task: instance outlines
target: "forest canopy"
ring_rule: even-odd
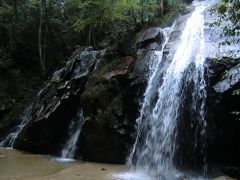
[[[76,45],[83,46],[87,46],[102,47],[117,43],[127,37],[133,32],[141,30],[144,26],[157,25],[162,24],[172,18],[178,13],[184,10],[186,6],[184,3],[190,3],[192,0],[96,0],[19,0],[0,0],[0,34],[1,38],[0,47],[0,71],[4,71],[14,66],[19,68],[23,68],[29,64],[40,68],[43,74],[50,71],[50,69],[60,63],[70,55]],[[227,34],[239,33],[239,0],[222,0],[222,4],[218,6],[218,11],[222,19],[227,18],[233,22],[233,26],[224,28]]]
[[[137,31],[142,27],[158,18],[160,23],[164,21],[163,17],[177,11],[181,10],[183,7],[178,0],[88,0],[10,0],[0,0],[0,33],[1,37],[0,48],[0,70],[4,70],[13,65],[22,66],[27,63],[35,64],[39,64],[43,73],[54,64],[59,63],[59,59],[64,59],[73,50],[75,45],[95,46],[118,41],[119,37],[130,32]]]

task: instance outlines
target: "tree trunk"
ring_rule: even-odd
[[[91,46],[91,25],[89,26],[88,37],[88,45]]]
[[[43,71],[44,67],[43,69],[43,64],[42,49],[42,30],[43,16],[43,12],[42,1],[40,4],[40,17],[39,22],[38,37],[38,45],[39,55],[41,68]]]
[[[129,0],[128,3],[130,4],[132,17],[134,20],[135,24],[137,24],[137,18],[135,14],[134,8],[131,0]]]
[[[164,8],[164,0],[161,0],[160,3],[160,16],[162,16],[163,18],[164,12],[163,14]]]
[[[143,25],[144,21],[144,0],[141,0],[141,22]]]
[[[17,0],[14,0],[13,4],[14,2],[14,13],[15,19],[18,19],[18,4]]]
[[[42,74],[45,75],[46,71],[45,59],[46,57],[46,36],[47,30],[46,23],[44,21],[45,16],[46,4],[46,0],[42,0],[40,4],[40,17],[39,21],[38,38],[38,43],[39,55],[40,63],[42,71]],[[46,31],[44,32],[43,33],[43,28]],[[45,27],[45,28],[43,27],[44,25]]]
[[[92,39],[93,47],[97,46],[96,45],[95,37],[94,28],[92,28]]]

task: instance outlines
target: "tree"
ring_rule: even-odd
[[[120,23],[129,21],[126,14],[131,11],[133,13],[133,9],[132,10],[130,9],[134,7],[133,3],[128,4],[129,1],[125,0],[97,0],[99,1],[91,0],[87,0],[89,1],[80,2],[79,6],[81,10],[81,13],[79,14],[79,18],[75,24],[74,26],[76,31],[80,32],[84,30],[88,32],[88,38],[87,40],[89,45],[95,45],[96,43],[96,35],[102,37],[106,34],[110,32],[111,33],[115,33],[116,30],[115,25]]]
[[[238,0],[222,0],[222,2],[216,6],[214,10],[218,12],[220,19],[220,21],[218,22],[213,23],[212,25],[216,25],[220,26],[220,25],[224,26],[223,31],[224,36],[227,37],[233,37],[231,41],[228,40],[222,43],[226,43],[229,45],[233,44],[237,44],[239,47],[240,41],[240,1]],[[240,120],[240,110],[236,110],[238,111],[231,112],[236,118]],[[240,89],[236,89],[238,90],[233,91],[232,95],[235,96],[239,96],[240,94]],[[240,69],[240,61],[238,65]]]
[[[46,72],[46,50],[47,32],[47,25],[46,20],[47,22],[46,9],[46,0],[41,0],[40,5],[40,13],[39,24],[38,37],[38,41],[39,55],[41,67],[43,74],[44,76]]]
[[[36,64],[43,74],[47,73],[51,66],[55,66],[58,62],[70,54],[76,44],[81,46],[88,45],[96,46],[104,42],[104,44],[116,42],[116,41],[130,33],[140,29],[154,20],[165,19],[161,17],[172,9],[175,1],[177,5],[178,0],[21,0],[0,0],[0,32],[1,36],[0,49],[0,61],[6,64],[8,60],[14,61],[15,65],[24,69],[24,65]]]
[[[224,21],[229,21],[232,23],[228,23],[224,28],[224,31],[225,35],[230,36],[239,36],[240,34],[240,1],[238,0],[222,0],[222,1],[216,8],[217,12],[219,13],[220,19],[220,23],[222,23]]]

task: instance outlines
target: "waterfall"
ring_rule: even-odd
[[[76,116],[71,122],[68,129],[69,135],[69,136],[61,152],[61,158],[66,159],[74,159],[75,153],[77,146],[78,139],[81,132],[82,127],[84,123],[84,119],[82,110],[79,110]]]
[[[33,101],[30,106],[25,109],[20,119],[18,120],[19,124],[15,127],[12,130],[3,140],[0,144],[0,146],[13,148],[14,146],[18,146],[16,142],[20,139],[24,137],[21,135],[25,133],[29,130],[28,128],[36,124],[51,121],[51,116],[54,116],[54,113],[63,106],[64,106],[67,100],[72,101],[80,97],[81,94],[85,89],[88,83],[88,78],[90,77],[91,73],[95,71],[100,60],[100,59],[104,54],[106,50],[94,51],[87,48],[83,51],[77,50],[73,54],[72,58],[68,61],[67,61],[65,66],[61,69],[55,72],[53,76],[45,87],[41,90]],[[67,112],[67,107],[64,113],[69,116],[69,118],[55,119],[60,121],[64,124],[69,122],[68,133],[69,138],[64,147],[61,153],[61,157],[70,159],[74,158],[77,142],[79,136],[81,131],[81,128],[84,122],[83,114],[82,110],[77,111],[79,107],[78,101],[75,106],[71,108],[73,109],[68,108],[70,112]],[[64,125],[61,127],[55,126],[61,129],[56,133],[61,133],[65,127]],[[54,128],[54,124],[53,126],[46,126],[46,128]],[[38,136],[41,137],[41,131]],[[55,146],[57,144],[62,142],[56,142]],[[47,140],[52,140],[49,137]],[[54,131],[52,134],[54,135]],[[43,132],[43,136],[45,135]]]
[[[15,143],[18,136],[22,131],[24,128],[29,122],[31,118],[32,114],[33,107],[37,104],[38,100],[39,95],[40,97],[41,92],[42,91],[40,91],[37,96],[37,97],[33,102],[33,103],[26,107],[22,115],[19,120],[20,122],[5,138],[0,142],[0,147],[2,147],[13,148]]]
[[[17,137],[18,137],[19,134],[26,125],[28,123],[29,117],[29,111],[30,107],[29,107],[24,111],[23,115],[24,114],[21,119],[22,119],[20,124],[16,126],[13,130],[13,132],[9,133],[6,138],[2,141],[0,143],[0,147],[4,147],[13,148],[15,142]]]
[[[202,2],[194,2],[195,9],[187,21],[180,38],[179,42],[176,47],[176,51],[169,65],[163,67],[162,52],[156,52],[155,55],[157,54],[158,62],[149,78],[147,87],[144,96],[144,100],[140,112],[140,117],[136,120],[137,124],[137,136],[128,160],[128,164],[134,166],[137,171],[144,172],[161,179],[162,176],[168,179],[175,179],[177,172],[174,162],[175,154],[177,146],[178,125],[178,121],[183,110],[182,99],[184,91],[183,89],[186,84],[190,83],[194,84],[191,90],[192,102],[187,102],[191,104],[193,110],[196,114],[196,118],[198,122],[198,129],[201,137],[196,137],[204,140],[201,140],[203,148],[205,147],[204,141],[207,124],[205,119],[206,89],[206,83],[204,79],[204,64],[205,58],[204,49],[204,25],[205,21],[204,14],[206,9],[211,3],[204,1]],[[205,163],[206,161],[206,157],[202,155]],[[163,48],[167,44],[167,37]],[[197,140],[194,146],[198,146]],[[190,71],[190,75],[188,75],[188,71]],[[200,151],[204,154],[204,150]]]

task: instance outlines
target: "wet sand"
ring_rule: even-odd
[[[54,161],[52,157],[43,155],[35,155],[11,149],[6,149],[0,148],[0,180],[108,180],[112,179],[112,175],[117,173],[121,173],[127,171],[127,167],[122,165],[105,164],[85,162],[77,162],[65,163]]]
[[[81,162],[60,162],[55,160],[56,158],[46,155],[39,155],[31,154],[12,149],[6,149],[0,148],[0,180],[152,180],[157,178],[149,177],[144,174],[135,172],[129,172],[129,170],[126,166],[122,165],[106,164],[99,163]],[[214,180],[234,180],[234,179],[224,176],[211,179]],[[203,178],[189,178],[193,180],[200,179],[205,179]],[[187,178],[182,178],[185,180],[190,180]]]

